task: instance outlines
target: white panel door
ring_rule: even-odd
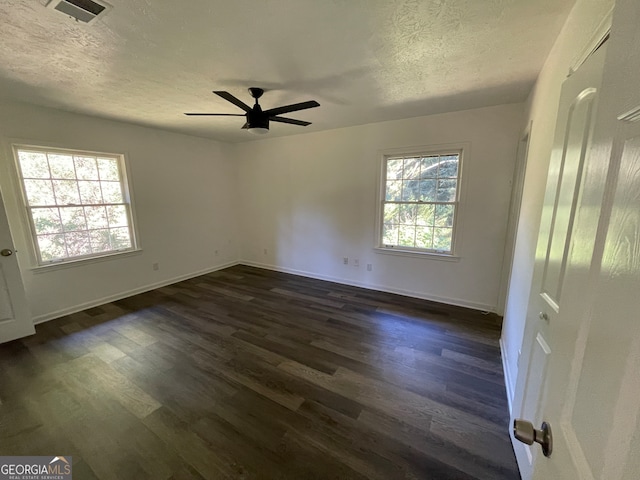
[[[584,182],[591,158],[589,154],[606,52],[604,45],[597,51],[563,84],[558,113],[554,146],[550,163],[535,265],[533,287],[527,314],[527,323],[522,351],[522,371],[527,372],[518,379],[514,404],[514,417],[530,421],[539,429],[543,421],[550,422],[555,439],[554,460],[573,464],[566,450],[571,442],[562,440],[576,435],[571,424],[560,422],[557,400],[570,403],[571,388],[566,385],[552,385],[551,379],[554,370],[567,379],[566,371],[573,362],[574,340],[568,332],[568,319],[583,318],[586,302],[575,298],[574,291],[585,289],[602,199],[601,191],[585,198]],[[514,447],[523,478],[531,478],[535,463],[543,455],[537,443],[531,446],[515,441]],[[576,244],[587,263],[577,268],[571,260]],[[585,223],[582,231],[577,230],[577,220],[588,208],[590,223]],[[551,476],[547,478],[587,478],[578,474],[576,465],[574,473],[566,477]]]
[[[13,245],[8,223],[1,195],[0,196],[0,343],[9,341],[35,333],[27,305],[21,276],[17,261],[17,256]]]
[[[575,199],[561,211],[559,206],[546,222],[550,227],[540,236],[547,239],[540,257],[541,275],[538,279],[539,290],[532,295],[529,314],[548,313],[549,321],[532,322],[534,335],[529,340],[527,374],[522,384],[522,410],[518,415],[539,424],[543,419],[552,425],[554,441],[552,456],[543,457],[537,445],[528,451],[518,442],[514,443],[525,479],[602,480],[637,480],[640,476],[640,90],[640,37],[637,26],[640,19],[640,3],[636,0],[618,0],[606,54],[600,91],[595,93],[598,103],[591,148],[580,169],[563,170],[554,157],[553,176],[561,177],[578,172],[577,189],[572,196],[562,194],[564,179],[556,183],[555,199]],[[601,51],[589,60],[586,72],[602,60]],[[565,151],[573,143],[565,133]],[[528,471],[526,462],[529,454],[534,462]],[[564,225],[568,225],[566,241],[562,241]],[[563,228],[559,234],[555,229],[558,224]],[[590,94],[583,90],[581,99]]]

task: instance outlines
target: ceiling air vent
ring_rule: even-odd
[[[89,24],[96,20],[98,16],[102,15],[112,8],[110,5],[102,1],[98,2],[94,0],[51,0],[47,5],[48,8],[54,9],[73,18],[77,21]]]

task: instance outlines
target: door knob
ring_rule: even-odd
[[[543,422],[540,430],[535,429],[532,423],[521,419],[514,419],[513,432],[516,439],[526,444],[531,445],[535,442],[540,444],[542,448],[543,454],[547,457],[551,456],[553,445],[551,427],[547,422]]]
[[[0,251],[0,255],[7,257],[7,256],[11,256],[13,253],[14,252],[10,249],[4,249]]]

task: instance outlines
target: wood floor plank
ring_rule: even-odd
[[[37,335],[0,345],[0,453],[10,455],[72,454],[76,477],[90,479],[200,480],[205,479],[362,479],[507,480],[519,477],[508,433],[509,417],[499,349],[500,319],[497,315],[241,265],[236,266],[73,314],[37,326]]]

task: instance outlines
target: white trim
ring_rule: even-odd
[[[31,267],[27,267],[33,274],[40,274],[62,269],[72,268],[90,264],[113,260],[120,258],[139,255],[143,253],[142,249],[129,250],[121,251],[112,251],[104,255],[82,258],[70,261],[55,262]]]
[[[603,42],[607,35],[609,35],[611,29],[614,6],[612,5],[610,9],[595,29],[594,32],[587,42],[580,54],[576,56],[570,66],[568,76],[570,76],[576,72],[579,68],[597,49]]]
[[[499,341],[499,345],[500,349],[504,376],[506,393],[508,402],[508,406],[510,417],[513,413],[513,409],[514,391],[511,378],[513,378],[507,360],[507,354],[506,347],[503,340],[502,336]]]
[[[640,106],[637,106],[632,109],[624,113],[621,114],[616,118],[620,121],[631,123],[635,122],[640,121]]]
[[[432,260],[451,261],[456,262],[460,261],[461,257],[448,254],[442,254],[430,251],[412,250],[406,250],[401,247],[398,248],[394,247],[374,247],[374,253],[404,256],[409,256],[421,258],[428,260]]]
[[[349,280],[342,278],[324,275],[311,272],[255,262],[241,259],[236,264],[251,266],[284,273],[288,273],[305,277],[310,278],[328,281],[340,284],[358,287],[370,290],[396,294],[435,302],[450,305],[463,307],[484,312],[495,312],[496,306],[482,303],[468,301],[460,299],[430,295],[419,292],[401,289],[378,284],[371,284]]]
[[[512,269],[515,257],[518,229],[523,198],[524,184],[527,168],[531,135],[533,125],[533,121],[530,121],[522,133],[518,142],[518,147],[516,153],[516,159],[512,179],[510,201],[507,225],[507,230],[505,235],[505,251],[502,259],[500,283],[497,305],[498,314],[502,316],[508,311],[508,305],[509,289],[512,277]],[[510,250],[506,248],[510,243]]]
[[[33,317],[33,324],[36,325],[58,318],[108,303],[116,301],[169,285],[227,268],[239,264],[235,260],[221,265],[182,275],[127,291],[104,297],[53,312]]]

